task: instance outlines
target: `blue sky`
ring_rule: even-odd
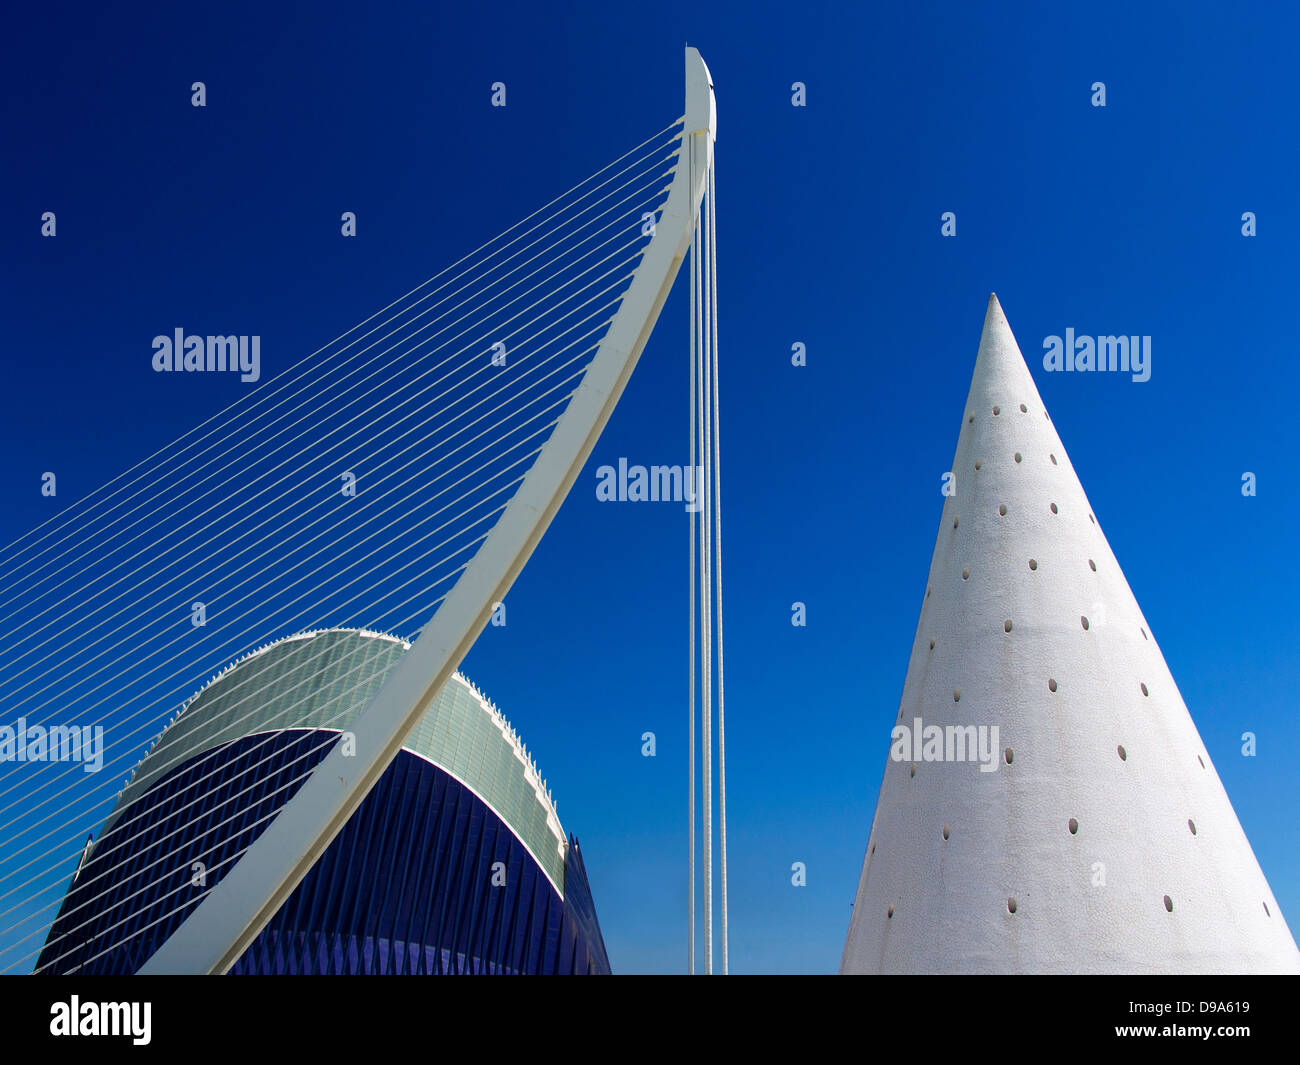
[[[238,382],[152,373],[150,338],[173,327],[260,334],[266,374],[292,364],[667,124],[682,111],[682,45],[696,44],[711,67],[717,92],[732,956],[734,971],[829,972],[837,967],[916,619],[988,293],[996,290],[1090,499],[1158,640],[1284,913],[1300,921],[1300,828],[1291,817],[1300,734],[1291,696],[1300,684],[1293,472],[1300,213],[1295,194],[1293,14],[1182,4],[997,5],[584,4],[545,14],[534,5],[225,5],[138,15],[57,4],[11,12],[0,49],[1,320],[0,541],[7,543],[50,515],[39,472],[56,469],[65,506],[242,395]],[[463,667],[517,725],[553,787],[566,828],[579,836],[615,971],[680,971],[685,954],[685,530],[679,506],[599,504],[594,467],[608,462],[685,463],[687,308],[680,283],[588,468],[508,599],[509,625],[486,632]],[[1152,380],[1043,373],[1041,338],[1065,331],[1151,335]],[[358,213],[358,238],[339,237],[343,210]],[[808,628],[789,625],[792,601],[808,603]],[[489,107],[489,85],[507,83],[508,107]],[[207,83],[208,107],[189,106],[192,81]],[[658,758],[640,757],[643,731],[658,734]],[[790,886],[791,862],[807,863],[808,887]],[[45,210],[57,212],[58,237],[38,235]],[[807,83],[808,107],[790,106],[793,81]],[[940,237],[942,212],[957,213],[957,237]],[[793,342],[807,344],[808,367],[789,365]],[[1107,107],[1090,106],[1092,82],[1106,82]],[[1242,212],[1256,212],[1258,237],[1241,236]],[[1258,497],[1240,495],[1245,470],[1258,474]],[[1240,755],[1245,730],[1258,734],[1257,757]]]

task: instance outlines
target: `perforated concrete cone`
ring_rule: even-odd
[[[897,721],[879,796],[841,965],[842,972],[1300,972],[1300,954],[1154,638],[1089,503],[994,295],[989,304],[953,467],[956,494],[946,498]],[[918,749],[906,749],[919,725]]]

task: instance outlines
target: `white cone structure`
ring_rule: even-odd
[[[955,492],[946,501],[842,961],[843,972],[1299,972],[1298,950],[1154,638],[1062,446],[996,297],[991,297],[953,465]],[[985,748],[964,753],[958,741],[982,740]]]

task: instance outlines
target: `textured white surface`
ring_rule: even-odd
[[[981,772],[978,762],[887,761],[842,961],[844,972],[1300,972],[1300,955],[1148,625],[1121,571],[1047,413],[996,298],[991,297],[953,465],[956,493],[945,502],[899,712],[899,724],[998,726],[997,771]]]

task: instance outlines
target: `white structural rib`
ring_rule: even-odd
[[[355,754],[349,757],[337,745],[244,856],[140,970],[141,974],[224,973],[238,959],[336,836],[393,759],[409,731],[461,661],[533,551],[579,473],[618,400],[652,330],[688,248],[704,190],[706,167],[690,168],[690,144],[711,161],[716,122],[711,77],[697,50],[686,48],[686,108],[683,144],[666,204],[634,278],[582,382],[548,442],[484,544],[385,685],[354,723]]]
[[[991,296],[953,465],[956,493],[946,499],[842,961],[847,973],[1215,973],[1300,971],[1298,950],[1169,670],[1054,428],[996,297]]]

